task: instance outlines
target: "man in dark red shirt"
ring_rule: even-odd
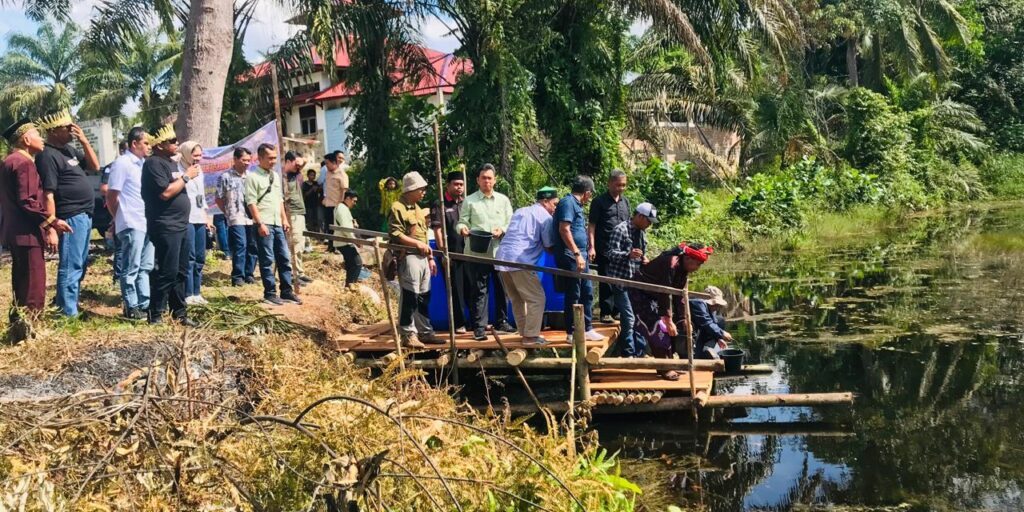
[[[33,157],[44,149],[44,142],[34,124],[25,119],[13,124],[4,131],[3,135],[13,149],[0,166],[0,207],[2,211],[2,232],[4,244],[10,249],[12,256],[12,281],[15,305],[37,312],[45,307],[46,272],[43,251],[44,247],[51,252],[57,251],[58,234],[72,231],[68,224],[47,212],[46,201]],[[17,318],[17,311],[12,311],[12,321]]]

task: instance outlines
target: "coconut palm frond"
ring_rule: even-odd
[[[708,66],[712,64],[711,57],[686,13],[670,0],[619,0],[627,12],[634,16],[644,16],[650,18],[655,29],[686,47],[701,63]]]

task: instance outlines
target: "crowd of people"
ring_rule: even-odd
[[[474,340],[486,340],[489,325],[498,333],[519,332],[526,344],[546,344],[542,334],[546,297],[539,272],[499,263],[535,265],[547,250],[558,268],[574,273],[555,276],[555,290],[564,293],[565,331],[573,333],[573,305],[583,305],[586,340],[605,339],[594,327],[592,280],[575,276],[592,272],[618,279],[623,285],[599,284],[596,297],[602,323],[621,322],[617,349],[624,357],[670,357],[676,350],[684,313],[682,297],[649,292],[624,283],[633,282],[681,288],[713,252],[713,248],[684,243],[649,259],[646,230],[659,220],[655,206],[645,202],[632,208],[624,194],[628,186],[627,174],[617,169],[610,174],[605,192],[597,196],[593,179],[579,175],[563,198],[551,186],[537,190],[534,204],[514,210],[508,197],[496,190],[497,172],[486,163],[475,172],[476,191],[467,195],[465,169],[449,173],[439,201],[427,208],[421,206],[429,184],[418,172],[379,181],[385,229],[392,243],[408,248],[396,254],[398,283],[401,290],[399,322],[404,344],[412,349],[441,341],[433,333],[428,310],[431,278],[438,270],[428,242],[431,232],[439,248],[479,258],[471,261],[451,260],[453,326],[459,334],[471,329]],[[208,243],[222,225],[221,246],[231,259],[231,285],[254,284],[257,264],[266,304],[301,303],[295,287],[313,280],[306,275],[301,256],[309,248],[303,235],[307,225],[327,234],[340,225],[339,235],[352,236],[345,228],[359,228],[352,212],[360,197],[350,187],[344,152],[326,153],[318,174],[298,152],[286,152],[277,175],[278,149],[270,144],[234,148],[232,166],[217,178],[213,198],[222,220],[211,215],[202,167],[203,149],[195,140],[179,143],[171,125],[147,133],[142,127],[131,128],[121,146],[123,152],[105,171],[104,206],[111,216],[115,279],[119,281],[125,318],[160,323],[168,307],[173,320],[191,326],[186,306],[207,303],[201,292]],[[33,122],[21,120],[2,133],[13,149],[0,170],[0,189],[4,243],[12,250],[15,305],[36,312],[45,307],[45,250],[58,253],[55,305],[66,316],[77,316],[81,282],[85,275],[95,197],[86,173],[99,171],[96,153],[66,110]],[[699,355],[732,341],[716,313],[725,303],[720,290],[710,287],[711,300],[692,303]],[[333,242],[327,250],[341,253],[346,269],[345,286],[353,286],[364,272],[359,252],[352,243]],[[512,303],[514,328],[505,304]]]
[[[541,335],[547,298],[538,271],[499,264],[503,262],[536,265],[545,251],[552,253],[557,268],[581,274],[589,274],[592,264],[599,275],[621,279],[624,285],[599,285],[600,322],[611,323],[617,317],[621,325],[617,348],[623,357],[669,357],[686,349],[679,339],[685,316],[683,296],[654,293],[628,286],[625,281],[682,288],[713,252],[713,248],[684,242],[650,259],[645,231],[658,221],[657,209],[646,201],[632,209],[624,194],[629,182],[625,172],[613,170],[604,193],[596,197],[593,179],[581,175],[573,181],[569,195],[559,198],[556,189],[546,186],[536,192],[535,203],[513,211],[509,198],[494,189],[497,178],[494,167],[485,163],[476,173],[477,191],[466,196],[465,171],[448,173],[441,199],[429,209],[420,206],[429,184],[417,171],[404,175],[398,197],[387,206],[387,230],[391,243],[408,247],[398,260],[398,277],[401,293],[399,324],[405,346],[421,349],[427,343],[444,343],[433,333],[428,313],[431,277],[438,269],[428,243],[428,229],[433,231],[439,249],[500,260],[498,264],[453,259],[451,265],[453,312],[451,321],[458,334],[472,328],[474,340],[486,340],[488,324],[498,333],[518,332],[524,343],[542,345],[548,342]],[[712,298],[691,300],[698,356],[711,356],[731,340],[719,312],[726,304],[721,290],[711,286],[704,291]],[[592,280],[578,277],[555,276],[555,290],[564,293],[564,314],[566,332],[573,334],[572,311],[575,304],[583,305],[586,340],[605,339],[594,327]],[[517,328],[510,324],[505,303],[511,302]],[[493,315],[489,314],[490,293],[495,294]],[[678,379],[678,372],[662,372],[667,379]],[[382,194],[386,189],[386,180],[380,183]]]

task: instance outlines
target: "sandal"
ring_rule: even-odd
[[[670,381],[678,381],[680,377],[680,374],[674,370],[667,370],[669,371],[659,372],[659,375],[663,378]]]

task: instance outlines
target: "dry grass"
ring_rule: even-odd
[[[384,311],[364,294],[341,290],[340,263],[324,257],[307,258],[307,271],[319,280],[305,290],[306,306],[268,309],[257,303],[260,287],[231,288],[226,281],[227,262],[212,260],[205,295],[213,304],[193,311],[204,327],[187,330],[168,325],[154,327],[117,319],[116,295],[103,260],[94,265],[85,281],[87,318],[70,320],[48,317],[35,324],[35,337],[22,344],[0,348],[0,394],[9,400],[0,409],[0,510],[94,510],[345,510],[349,500],[368,510],[633,510],[633,487],[588,444],[575,456],[559,431],[544,434],[509,418],[481,416],[456,402],[447,390],[431,388],[419,374],[392,370],[377,378],[324,350],[322,342],[354,321],[377,321]],[[9,303],[9,285],[0,283],[0,307]],[[32,395],[40,382],[64,383]]]

